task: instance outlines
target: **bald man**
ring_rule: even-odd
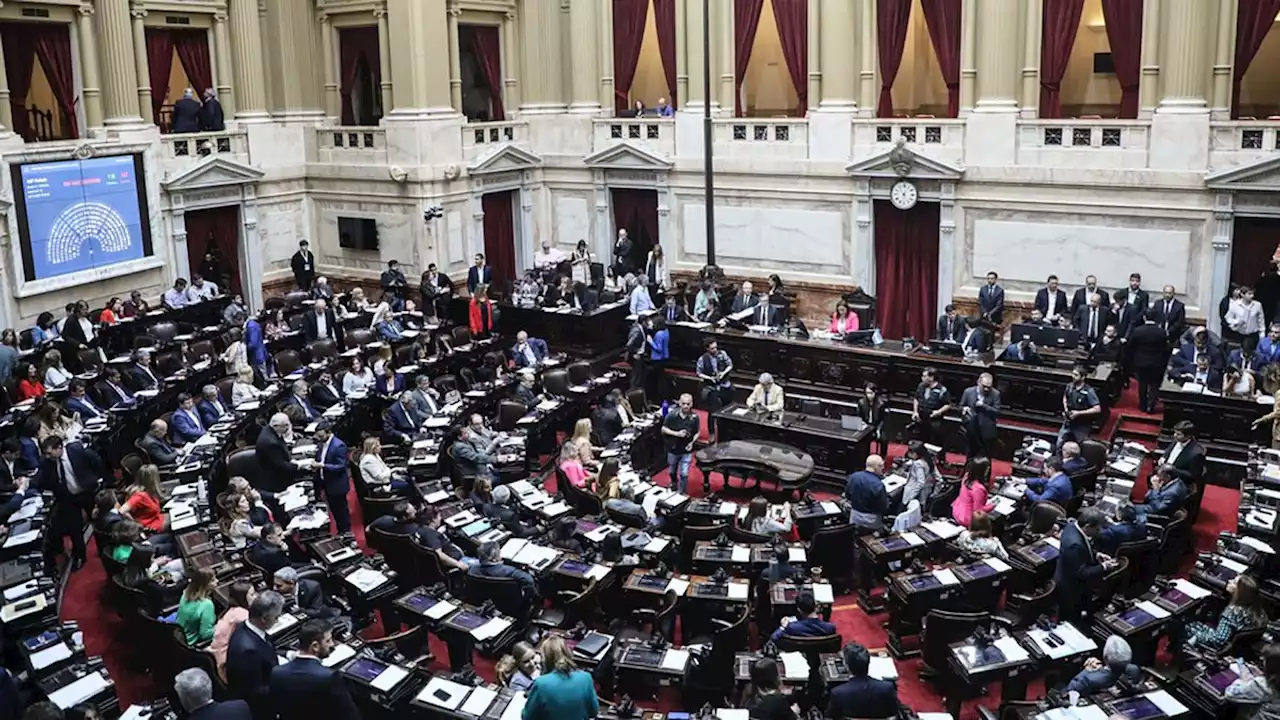
[[[254,484],[257,489],[275,492],[279,492],[294,482],[301,472],[291,459],[291,452],[284,438],[290,434],[291,424],[288,416],[283,413],[276,413],[271,418],[267,427],[262,429],[255,444],[256,458],[261,468],[261,475]]]
[[[862,531],[877,531],[884,528],[883,518],[890,508],[890,500],[883,481],[885,462],[881,456],[872,454],[867,457],[864,470],[852,473],[849,477],[845,489],[845,496],[851,507],[850,522]]]

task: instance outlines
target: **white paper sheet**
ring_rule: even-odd
[[[467,697],[461,708],[461,713],[479,716],[483,715],[484,713],[497,697],[497,692],[485,687],[475,687]]]
[[[868,675],[873,678],[884,680],[896,680],[899,676],[896,664],[891,656],[871,656]]]
[[[1162,619],[1169,617],[1171,613],[1170,613],[1155,603],[1148,601],[1142,601],[1136,604],[1138,608],[1144,610],[1155,618]]]
[[[1256,538],[1248,536],[1242,536],[1238,538],[1240,543],[1247,545],[1267,554],[1275,554],[1276,550],[1269,544]]]
[[[9,548],[16,547],[30,543],[38,539],[40,535],[40,529],[36,529],[26,532],[8,536],[3,546],[5,549]]]
[[[1231,570],[1237,574],[1243,573],[1247,570],[1247,566],[1229,558],[1219,555],[1215,555],[1216,558],[1219,564]]]
[[[585,573],[585,577],[589,580],[593,579],[598,581],[604,579],[612,569],[608,566],[595,564]]]
[[[803,679],[808,678],[810,670],[809,663],[802,652],[782,652],[779,656],[783,664],[783,674],[786,679]]]
[[[42,594],[38,594],[6,605],[0,610],[0,620],[7,623],[30,614],[42,611],[48,606],[48,600],[46,595]],[[30,607],[20,611],[16,609],[17,604],[26,602],[34,602],[35,604]]]
[[[11,602],[35,593],[38,589],[38,581],[33,579],[15,586],[3,589],[3,598],[6,603]]]
[[[749,720],[750,717],[749,710],[743,709],[716,709],[715,714],[716,720]]]
[[[278,634],[286,630],[299,622],[298,618],[289,613],[283,613],[272,627],[266,631],[269,637]]]
[[[656,554],[662,552],[670,544],[670,540],[662,537],[654,538],[643,548],[643,551]]]
[[[812,591],[816,602],[820,604],[830,604],[834,603],[834,595],[832,586],[828,583],[816,583],[812,585]]]
[[[803,563],[807,562],[807,555],[805,547],[788,547],[788,562]]]
[[[59,643],[31,655],[29,659],[33,668],[38,671],[48,667],[55,663],[66,659],[72,656],[71,648],[64,642]]]
[[[674,648],[668,648],[664,654],[661,666],[663,669],[675,671],[683,671],[688,661],[689,654],[687,650]]]
[[[937,580],[944,585],[957,585],[961,583],[951,568],[943,568],[932,571],[932,573]]]
[[[424,688],[417,696],[417,701],[445,708],[451,711],[457,709],[472,690],[469,686],[462,685],[441,677],[432,677]],[[443,693],[447,696],[443,699],[436,696],[437,691]],[[487,708],[486,704],[480,712]]]
[[[355,656],[355,652],[347,643],[340,643],[335,646],[328,656],[321,660],[323,667],[334,668],[340,665],[349,659]]]
[[[585,537],[589,540],[595,543],[599,543],[611,533],[619,532],[619,529],[610,525],[601,525],[590,531],[585,533]]]
[[[751,548],[746,546],[736,545],[732,547],[731,561],[735,563],[742,563],[750,561],[751,553]]]
[[[110,685],[100,672],[94,672],[79,679],[49,694],[47,698],[61,709],[66,710],[92,697]]]
[[[380,691],[386,692],[393,688],[402,680],[408,676],[408,671],[396,665],[390,665],[371,682],[371,686]]]
[[[951,522],[943,520],[934,520],[930,521],[922,522],[921,525],[937,536],[944,540],[949,539],[958,535],[963,531],[963,528]]]
[[[497,636],[510,627],[511,621],[503,617],[499,616],[491,619],[487,622],[471,631],[471,635],[477,640],[483,641]]]
[[[440,620],[456,611],[458,607],[452,603],[447,601],[440,601],[425,611],[424,615],[430,619],[436,620]]]
[[[1210,591],[1181,578],[1179,578],[1174,581],[1174,587],[1185,594],[1194,599],[1199,599],[1211,595]]]
[[[993,557],[989,557],[984,560],[984,562],[997,572],[1005,572],[1011,569],[1011,566],[999,558]]]
[[[669,582],[666,591],[672,591],[676,593],[677,597],[683,597],[691,583],[687,580],[676,578],[672,578]]]
[[[1006,636],[993,641],[993,645],[1003,653],[1007,661],[1014,662],[1029,659],[1030,656],[1027,650],[1018,643],[1014,637]]]
[[[1148,693],[1144,696],[1157,706],[1168,717],[1176,717],[1185,713],[1189,712],[1188,708],[1177,700],[1167,692],[1163,690]]]
[[[748,598],[749,594],[749,587],[748,583],[732,582],[728,584],[728,599],[733,600],[744,600]]]
[[[538,545],[528,542],[513,559],[514,563],[535,567],[541,567],[553,561],[559,554],[558,550]]]
[[[828,514],[836,514],[840,513],[840,507],[837,503],[830,501],[820,501],[820,507]]]
[[[345,576],[345,581],[349,583],[361,591],[367,593],[387,582],[388,578],[382,573],[371,568],[360,568]]]
[[[501,716],[500,720],[521,720],[524,707],[527,701],[526,696],[522,693],[517,693],[513,697]]]
[[[556,517],[565,513],[569,512],[570,508],[565,502],[561,501],[547,505],[541,509],[541,512],[549,517]]]

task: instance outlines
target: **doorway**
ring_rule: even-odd
[[[514,203],[515,190],[489,193],[482,196],[484,251],[486,260],[492,271],[494,290],[503,293],[507,292],[516,276],[515,245]],[[491,291],[490,297],[495,297]]]
[[[873,206],[876,301],[878,324],[884,337],[895,339],[911,337],[924,341],[931,337],[937,308],[940,204],[921,202],[909,210],[899,210],[886,200],[875,200]]]
[[[1237,216],[1234,220],[1230,275],[1231,286],[1247,286],[1255,289],[1255,299],[1262,304],[1268,323],[1276,318],[1280,304],[1280,281],[1272,270],[1273,258],[1276,253],[1280,239],[1280,218],[1268,217],[1247,217]],[[1213,298],[1215,307],[1224,298]]]
[[[611,190],[611,199],[616,238],[617,230],[626,229],[632,242],[631,254],[621,264],[629,271],[644,268],[650,250],[660,242],[659,231],[658,197],[656,190],[649,189],[617,188]]]
[[[184,215],[187,238],[187,249],[189,266],[193,274],[198,273],[232,295],[241,295],[243,291],[240,244],[240,209],[237,205],[186,211]]]

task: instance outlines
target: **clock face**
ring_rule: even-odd
[[[918,193],[916,188],[912,182],[902,180],[895,183],[891,188],[890,197],[891,202],[897,209],[906,210],[912,208],[918,202]]]

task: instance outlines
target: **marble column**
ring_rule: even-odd
[[[537,2],[522,4],[524,31],[522,45],[524,60],[522,64],[523,78],[526,84],[520,108],[521,113],[528,115],[563,113],[566,108],[563,89],[564,71],[562,57],[561,7],[559,2]]]
[[[103,96],[105,112],[105,125],[110,126],[141,126],[144,118],[139,114],[139,90],[146,85],[145,72],[140,80],[135,63],[134,48],[134,34],[131,25],[130,7],[128,3],[117,0],[116,2],[96,3],[94,15],[96,38],[101,41],[98,59],[103,76]],[[147,119],[152,116],[148,107]]]
[[[965,116],[972,112],[976,99],[976,46],[978,14],[977,2],[961,0],[962,22],[960,85],[960,115]]]
[[[260,121],[268,118],[267,107],[265,67],[258,0],[229,0],[231,39],[234,53],[233,70],[236,99],[236,119],[243,121]]]
[[[231,54],[227,27],[229,16],[225,11],[217,11],[214,16],[214,58],[217,75],[216,89],[220,103],[226,116],[234,116],[235,109],[231,65]]]
[[[377,21],[379,41],[379,58],[381,79],[379,88],[383,116],[393,109],[393,81],[391,53],[391,40],[390,36],[387,9],[384,4],[374,8],[374,16]]]
[[[502,61],[504,80],[503,100],[504,106],[514,109],[520,107],[519,64],[519,50],[517,19],[515,12],[506,12],[502,26],[503,38],[503,57]]]
[[[687,101],[690,81],[687,40],[689,31],[686,6],[689,0],[677,0],[676,7],[676,87],[674,91],[676,96],[674,106],[678,109],[682,109]]]
[[[460,61],[460,52],[459,19],[461,11],[456,2],[451,2],[447,7],[447,29],[448,35],[450,103],[454,110],[460,113],[462,112],[462,87]]]
[[[1163,76],[1163,92],[1156,112],[1187,113],[1195,114],[1207,111],[1207,84],[1209,77],[1209,42],[1216,29],[1213,3],[1203,0],[1163,0],[1167,14],[1162,52]]]
[[[684,48],[688,81],[684,96],[680,100],[683,108],[701,110],[706,99],[704,84],[703,25],[703,0],[685,0],[686,34]],[[714,67],[714,52],[711,56]]]
[[[722,112],[727,115],[732,115],[735,110],[735,73],[736,67],[734,13],[734,0],[712,0],[712,20],[713,62],[719,72],[720,86],[718,98]]]
[[[1212,82],[1211,110],[1212,120],[1230,120],[1231,94],[1235,34],[1238,4],[1235,0],[1219,0]]]
[[[0,42],[0,136],[9,136],[12,132],[13,124],[12,111],[9,103],[11,94],[7,78],[7,71],[4,61],[2,42]],[[99,107],[99,122],[101,121],[100,114],[100,104]],[[90,14],[93,8],[89,7]],[[84,7],[80,9],[83,13]]]
[[[1160,60],[1161,30],[1160,17],[1162,0],[1145,0],[1144,5],[1141,58],[1140,101],[1140,117],[1149,118],[1155,110],[1160,98],[1159,80],[1160,72],[1159,64]]]
[[[335,52],[335,31],[330,21],[332,17],[326,12],[320,12],[317,19],[320,24],[323,45],[324,81],[325,99],[324,104],[326,113],[331,123],[341,122],[341,104],[337,74]]]
[[[323,114],[320,108],[323,103],[316,91],[323,85],[316,68],[322,62],[316,57],[315,16],[305,2],[273,0],[267,3],[266,29],[269,40],[267,47],[273,92],[269,100],[269,106],[277,118],[314,120]]]
[[[849,0],[822,0],[820,22],[820,39],[821,99],[817,106],[823,111],[851,112],[857,109],[857,95],[856,78],[858,69],[857,44],[851,40],[859,34],[854,20],[855,4]],[[812,107],[815,98],[811,97],[810,102]]]
[[[600,72],[599,97],[600,106],[606,115],[611,115],[614,104],[614,73],[613,40],[612,33],[613,23],[612,3],[603,3],[599,9],[597,33],[599,38],[597,45]]]
[[[146,38],[145,19],[149,13],[144,7],[135,7],[131,12],[133,43],[133,54],[134,64],[137,81],[137,99],[140,118],[151,119],[154,115],[154,110],[152,90],[150,86],[150,75],[149,58],[146,47]],[[162,105],[165,98],[161,98]]]
[[[878,80],[879,74],[877,56],[878,45],[876,29],[876,0],[860,0],[858,24],[860,28],[861,61],[859,65],[859,115],[863,117],[874,117],[879,93]]]
[[[98,70],[97,53],[93,23],[94,8],[90,5],[83,5],[78,8],[77,19],[77,34],[79,43],[81,76],[86,125],[86,130],[101,127],[103,123],[103,110]],[[8,100],[9,96],[7,77],[0,67],[0,77],[4,83],[0,97],[0,120],[6,128],[12,128],[12,115]]]
[[[974,108],[978,111],[997,112],[1017,112],[1016,80],[1017,74],[1019,0],[984,0],[980,3],[977,30],[978,41],[977,54],[977,101]]]
[[[446,0],[388,0],[387,5],[390,46],[397,49],[390,59],[394,81],[392,88],[395,109],[386,116],[391,119],[411,119],[423,117],[456,117],[457,113],[450,104],[450,88],[446,73],[440,72],[440,68],[448,67],[450,50]]]
[[[1210,297],[1214,302],[1228,294],[1230,290],[1231,260],[1234,237],[1234,194],[1228,191],[1224,192],[1215,192],[1214,201],[1214,219],[1212,243],[1212,259]],[[1206,313],[1208,329],[1216,333],[1221,333],[1221,320],[1217,312]]]
[[[808,0],[807,21],[808,106],[810,110],[815,109],[819,104],[822,91],[823,73],[821,54],[822,43],[820,31],[823,14],[820,0]]]
[[[600,34],[599,9],[602,4],[597,0],[573,0],[570,7],[571,49],[571,101],[568,112],[591,115],[599,115],[601,108],[599,97],[599,82],[601,74],[599,65],[600,55],[598,45]]]
[[[1025,5],[1026,13],[1024,35],[1024,57],[1021,75],[1021,116],[1029,119],[1037,118],[1040,86],[1039,79],[1039,66],[1041,54],[1042,29],[1043,17],[1042,13],[1043,7],[1040,2],[1030,2]]]

